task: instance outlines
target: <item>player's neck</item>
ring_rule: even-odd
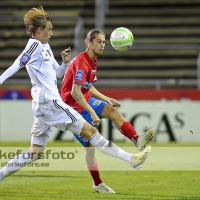
[[[97,59],[97,57],[92,51],[88,50],[86,50],[87,53],[89,57],[93,62],[96,57]]]

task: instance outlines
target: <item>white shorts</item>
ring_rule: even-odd
[[[84,118],[75,110],[63,102],[58,100],[54,100],[46,103],[40,103],[40,104],[33,102],[32,104],[32,108],[34,115],[34,123],[31,130],[32,140],[35,137],[43,138],[42,137],[43,134],[49,138],[51,134],[52,130],[52,127],[56,127],[60,130],[64,131],[68,130],[75,134],[80,135],[80,133],[83,127],[83,124],[86,122]]]

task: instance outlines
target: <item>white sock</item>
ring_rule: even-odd
[[[21,154],[15,157],[8,162],[0,171],[0,181],[2,181],[5,177],[10,175],[15,172],[19,170],[27,164],[30,163],[34,162],[35,160],[31,157],[30,152],[26,152],[26,153]]]
[[[131,164],[133,164],[133,154],[128,153],[126,152],[116,145],[114,143],[110,142],[99,133],[95,133],[90,140],[90,143],[99,150],[103,153],[109,155],[113,157],[116,157],[127,162]]]

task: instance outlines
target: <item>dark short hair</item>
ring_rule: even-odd
[[[94,30],[90,30],[87,34],[85,40],[85,44],[87,48],[87,41],[91,41],[92,42],[95,38],[96,35],[101,34],[105,36],[105,33],[102,31],[98,29],[92,29]]]

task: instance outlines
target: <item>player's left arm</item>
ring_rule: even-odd
[[[98,99],[106,102],[110,105],[115,107],[119,107],[120,105],[120,104],[117,100],[106,96],[100,92],[93,86],[90,88],[90,91],[92,95],[93,96]]]
[[[69,65],[69,63],[71,56],[71,49],[70,47],[62,51],[61,56],[63,61],[61,65],[59,66],[56,60],[55,59],[56,58],[53,58],[54,60],[54,66],[56,70],[56,74],[57,78],[62,78],[66,71]]]

